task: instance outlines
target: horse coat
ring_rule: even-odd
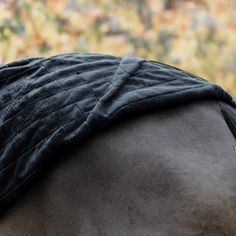
[[[232,133],[236,137],[236,105],[231,96],[219,86],[194,75],[174,67],[146,59],[129,56],[122,58],[108,55],[84,53],[72,53],[45,58],[30,58],[0,66],[0,209],[1,215],[14,203],[37,174],[41,173],[49,164],[57,162],[61,151],[90,135],[98,129],[109,125],[116,120],[128,115],[160,109],[204,99],[222,100],[221,111]]]

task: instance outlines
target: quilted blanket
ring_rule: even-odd
[[[219,86],[209,82],[197,76],[174,67],[154,61],[130,56],[121,58],[109,55],[86,53],[71,53],[44,58],[31,58],[25,59],[0,66],[0,214],[4,213],[18,198],[27,186],[49,161],[56,162],[57,158],[56,151],[60,148],[70,144],[76,143],[89,134],[91,134],[98,128],[104,127],[110,124],[115,120],[125,115],[152,110],[156,110],[202,99],[213,99],[222,101],[225,105],[221,106],[224,117],[232,132],[236,137],[236,106],[231,96]]]

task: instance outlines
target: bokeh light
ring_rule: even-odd
[[[70,52],[97,52],[121,56],[128,55],[134,55],[170,64],[186,70],[219,84],[236,97],[236,0],[198,0],[194,1],[184,0],[115,0],[111,1],[105,0],[44,0],[39,1],[33,0],[0,0],[0,64],[27,57],[48,56]]]

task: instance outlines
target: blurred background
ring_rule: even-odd
[[[71,52],[97,52],[122,56],[130,54],[170,64],[196,74],[206,79],[220,84],[236,98],[236,0],[128,0],[124,1],[120,0],[29,0],[0,0],[0,64],[27,57],[47,56]]]

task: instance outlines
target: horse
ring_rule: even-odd
[[[34,182],[30,188],[0,220],[0,236],[37,236],[112,235],[132,235],[139,236],[164,235],[169,236],[198,235],[211,236],[236,235],[236,164],[235,139],[222,114],[220,107],[224,102],[210,99],[205,99],[155,111],[146,112],[117,122],[105,129],[101,130],[85,141],[72,147],[62,154],[63,159],[44,173],[44,177]]]

